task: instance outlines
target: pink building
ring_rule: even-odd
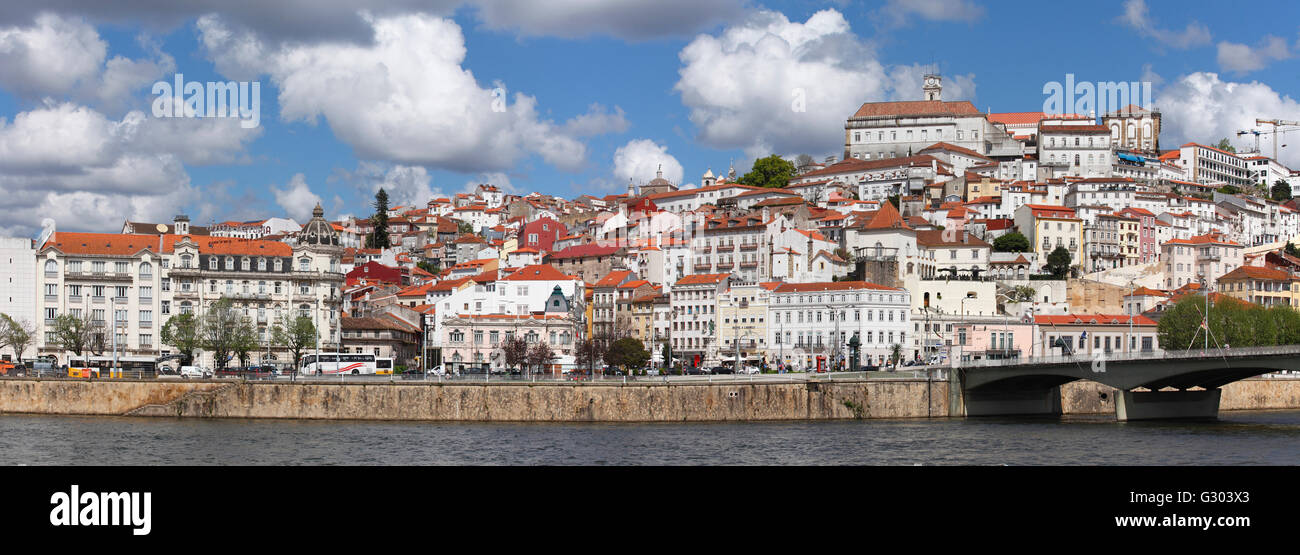
[[[952,335],[951,359],[955,361],[970,361],[991,359],[1026,358],[1039,355],[1034,352],[1034,326],[1013,318],[999,322],[972,322],[954,323]]]

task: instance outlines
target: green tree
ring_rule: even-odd
[[[900,203],[901,199],[900,195],[889,195],[886,200],[891,204],[897,209],[901,209]]]
[[[1025,285],[1019,285],[1012,288],[1008,293],[1008,297],[1014,302],[1032,302],[1036,294],[1036,292],[1033,287]]]
[[[1235,147],[1231,145],[1227,137],[1222,138],[1216,146],[1219,150],[1228,151],[1226,152],[1236,153]]]
[[[1288,255],[1298,257],[1300,257],[1300,248],[1297,248],[1292,242],[1288,241],[1283,251]]]
[[[255,326],[251,318],[246,316],[238,320],[233,338],[232,351],[236,356],[240,362],[241,366],[245,367],[249,366],[250,358],[250,354],[258,350],[259,346],[257,331]]]
[[[102,336],[100,330],[103,325],[92,320],[89,314],[83,314],[79,317],[69,313],[56,316],[54,324],[54,336],[60,346],[64,349],[70,351],[79,357],[90,350],[96,334]]]
[[[605,362],[611,366],[621,366],[631,369],[643,367],[650,357],[641,341],[632,337],[623,337],[613,342],[604,355]]]
[[[293,367],[295,373],[301,366],[302,353],[310,347],[314,346],[317,338],[317,330],[311,318],[303,315],[293,316],[296,312],[291,310],[283,313],[278,323],[273,326],[270,332],[272,343],[277,346],[284,347],[292,355]]]
[[[374,229],[372,233],[367,236],[367,248],[378,248],[380,249],[392,247],[388,229],[388,220],[389,200],[386,191],[381,187],[375,197],[374,207],[376,212],[371,219]]]
[[[23,354],[32,344],[36,336],[36,328],[32,323],[24,319],[18,321],[7,314],[0,313],[0,350],[6,346],[12,347],[15,357],[15,361],[20,365],[23,360]]]
[[[161,332],[161,339],[164,344],[175,347],[182,358],[181,365],[191,365],[194,358],[194,352],[199,349],[200,343],[198,319],[191,313],[182,313],[171,316],[163,326]]]
[[[996,238],[993,244],[993,250],[996,252],[1030,252],[1031,248],[1029,240],[1021,233],[1017,231],[1013,231]]]
[[[431,273],[429,274],[437,275],[441,273],[441,269],[439,265],[426,261],[421,261],[417,263],[417,267],[418,267],[425,271]]]
[[[469,235],[474,233],[473,227],[469,222],[459,221],[457,224],[458,235]]]
[[[741,184],[758,187],[778,188],[786,186],[790,180],[797,174],[797,169],[794,164],[782,158],[778,155],[774,154],[767,157],[755,160],[752,169],[738,180]]]
[[[214,363],[217,371],[224,370],[228,362],[236,353],[238,330],[243,315],[235,308],[232,300],[228,298],[222,298],[209,307],[207,311],[200,319],[199,330],[200,346],[213,354]]]
[[[1292,199],[1292,191],[1290,185],[1284,180],[1277,180],[1270,190],[1271,198],[1276,201],[1280,202],[1284,202]]]
[[[890,358],[896,367],[902,356],[902,346],[897,343],[890,346]]]
[[[1217,191],[1223,194],[1229,195],[1233,195],[1243,192],[1239,187],[1232,185],[1225,185],[1220,187]]]
[[[1059,246],[1048,255],[1047,259],[1046,270],[1058,279],[1063,279],[1067,277],[1070,267],[1072,258],[1068,250],[1064,246]]]

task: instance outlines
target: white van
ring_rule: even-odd
[[[192,378],[197,379],[208,379],[213,377],[213,371],[197,366],[183,366],[179,368],[179,373],[182,378],[188,379]]]

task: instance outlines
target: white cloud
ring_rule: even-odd
[[[667,153],[667,147],[659,145],[648,139],[640,139],[630,141],[616,150],[613,159],[613,175],[624,189],[629,181],[638,184],[643,184],[655,178],[661,167],[664,179],[674,184],[681,184],[684,171],[682,166],[676,158]]]
[[[1157,93],[1154,101],[1162,113],[1162,142],[1166,148],[1190,142],[1213,144],[1226,137],[1240,150],[1247,147],[1253,148],[1253,139],[1237,139],[1237,131],[1256,128],[1255,118],[1300,120],[1300,102],[1281,94],[1265,84],[1255,81],[1247,83],[1224,81],[1216,73],[1198,72],[1183,76],[1171,82]],[[1300,149],[1293,147],[1278,150],[1282,162],[1292,168],[1300,167]],[[1271,137],[1266,135],[1261,140],[1261,149],[1271,154]]]
[[[1154,21],[1149,17],[1149,12],[1144,0],[1127,0],[1124,5],[1124,13],[1118,18],[1120,22],[1138,31],[1140,35],[1153,39],[1163,45],[1177,49],[1187,49],[1193,47],[1211,44],[1211,36],[1207,26],[1196,21],[1189,22],[1185,29],[1181,31],[1157,28]]]
[[[564,130],[567,135],[578,137],[591,136],[612,133],[623,133],[629,128],[630,124],[626,119],[622,108],[615,105],[614,112],[609,112],[602,104],[594,103],[589,106],[587,113],[572,118],[565,122]]]
[[[806,153],[818,156],[840,153],[843,143],[843,124],[863,102],[919,98],[920,65],[887,67],[878,61],[871,46],[853,33],[843,15],[832,9],[817,12],[804,22],[792,22],[782,14],[769,11],[757,12],[742,23],[726,28],[718,35],[699,35],[679,53],[682,66],[676,87],[696,129],[699,142],[718,149],[742,148],[751,159],[775,153],[788,156]],[[950,100],[974,94],[974,75],[954,77],[945,87],[944,98]]]
[[[1272,62],[1289,59],[1292,55],[1285,39],[1268,34],[1253,48],[1246,45],[1222,41],[1218,43],[1217,52],[1217,62],[1223,70],[1236,73],[1246,73],[1262,69]]]
[[[283,190],[277,187],[271,187],[276,202],[288,216],[300,223],[306,223],[312,216],[312,212],[317,204],[322,203],[322,198],[311,191],[302,172],[293,176]]]
[[[199,20],[200,40],[222,73],[232,77],[268,73],[278,86],[282,118],[312,122],[322,115],[336,136],[355,149],[361,158],[411,165],[426,165],[463,172],[501,171],[534,154],[557,168],[575,171],[586,163],[586,147],[562,126],[540,118],[534,97],[515,92],[512,101],[501,83],[489,88],[481,87],[471,72],[462,66],[467,51],[460,27],[453,21],[420,14],[386,17],[364,16],[374,29],[374,43],[362,45],[337,43],[267,45],[257,41],[250,31],[235,31],[214,15]],[[579,121],[573,125],[583,131],[592,129]],[[599,112],[591,118],[609,120]]]
[[[47,13],[37,16],[31,27],[12,27],[0,29],[0,80],[7,87],[24,96],[37,97],[44,95],[69,93],[80,86],[93,81],[97,77],[107,53],[107,43],[101,39],[93,26],[81,19],[66,19],[57,15]]]
[[[139,92],[167,72],[174,71],[175,63],[172,57],[154,49],[155,59],[132,60],[118,55],[105,62],[108,45],[88,22],[78,17],[65,18],[52,13],[41,13],[29,26],[0,28],[0,85],[25,98],[39,98],[50,95],[71,97],[79,100],[99,103],[116,110],[124,107],[131,96]]]
[[[467,181],[462,188],[463,191],[469,193],[474,192],[478,185],[483,184],[488,184],[496,186],[504,192],[510,194],[521,194],[521,191],[513,185],[508,175],[502,172],[484,172],[476,176],[476,178]]]
[[[658,0],[651,2],[632,0],[550,0],[542,2],[534,0],[476,0],[479,18],[490,28],[516,30],[520,35],[531,36],[543,35],[570,38],[604,35],[633,40],[686,35],[740,17],[746,4],[746,0]]]
[[[902,23],[912,16],[931,21],[956,21],[973,22],[982,18],[985,12],[983,7],[977,5],[971,0],[887,0],[886,4],[881,9],[881,13],[896,24]]]

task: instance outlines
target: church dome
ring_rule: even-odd
[[[336,246],[340,244],[338,234],[330,223],[323,218],[324,210],[318,202],[313,211],[313,217],[303,227],[298,237],[298,244]]]

